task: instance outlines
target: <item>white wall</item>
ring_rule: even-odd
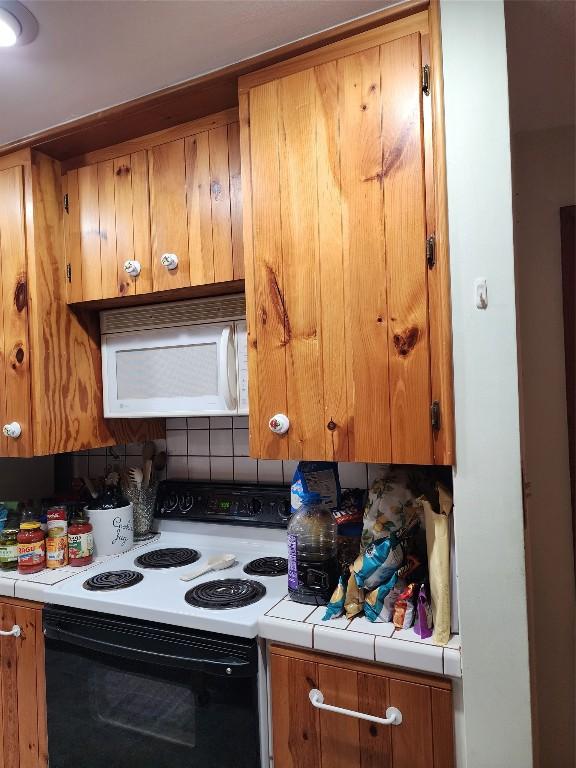
[[[574,732],[576,719],[574,695],[575,673],[574,647],[575,597],[565,380],[559,207],[576,203],[576,132],[574,126],[513,134],[512,145],[514,193],[514,219],[520,354],[520,378],[524,480],[526,484],[527,554],[527,580],[530,599],[530,648],[533,679],[535,724],[537,731],[535,753],[541,767],[575,765]]]
[[[452,282],[457,460],[454,486],[456,538],[460,600],[460,627],[463,649],[463,719],[458,768],[528,768],[532,763],[529,678],[519,424],[514,269],[506,49],[503,1],[441,0],[445,93],[448,195]],[[488,309],[476,310],[473,300],[473,282],[479,276],[488,280]]]

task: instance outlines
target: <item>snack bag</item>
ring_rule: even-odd
[[[352,567],[354,571],[358,586],[370,590],[388,581],[392,575],[402,566],[405,556],[403,545],[397,538],[395,534],[391,534],[389,537],[373,543],[356,559]]]
[[[364,602],[365,598],[364,589],[358,586],[354,573],[350,567],[350,575],[348,581],[344,606],[347,618],[351,619],[361,613],[364,607]]]
[[[362,536],[362,545],[365,549],[373,542],[377,541],[406,526],[416,510],[420,514],[421,507],[412,490],[413,485],[411,472],[405,468],[388,466],[384,470],[383,476],[371,485],[364,515],[364,528]]]
[[[326,611],[322,620],[325,621],[342,616],[344,612],[344,602],[346,594],[346,588],[344,576],[340,576],[337,586],[326,608]]]
[[[415,605],[417,593],[417,587],[416,583],[412,583],[400,594],[395,603],[394,608],[393,621],[396,629],[408,629],[413,625],[415,618]]]
[[[431,604],[428,595],[428,591],[425,583],[422,583],[419,590],[417,602],[417,613],[414,630],[423,640],[432,636],[433,621]]]
[[[406,589],[407,585],[406,581],[399,576],[397,582],[384,599],[382,611],[380,613],[380,620],[384,622],[392,622],[394,611],[394,606],[401,593]]]
[[[385,616],[384,604],[386,598],[395,585],[398,577],[396,572],[390,576],[388,581],[370,592],[366,596],[364,606],[364,612],[367,619],[372,622],[379,622],[386,621]]]

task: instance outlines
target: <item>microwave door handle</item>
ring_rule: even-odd
[[[219,363],[220,383],[220,393],[224,400],[228,410],[233,412],[236,408],[236,399],[235,386],[232,381],[230,361],[230,353],[234,354],[234,333],[232,325],[228,325],[223,328],[220,345]]]

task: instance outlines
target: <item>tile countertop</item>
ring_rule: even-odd
[[[412,630],[396,630],[392,623],[371,623],[363,616],[350,620],[345,617],[321,621],[326,609],[297,603],[285,597],[264,615],[259,622],[259,633],[264,639],[370,661],[374,661],[457,678],[462,677],[460,642],[460,635],[452,635],[446,647],[433,645],[431,638],[422,639]]]

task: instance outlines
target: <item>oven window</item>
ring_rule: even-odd
[[[58,641],[46,640],[46,664],[50,768],[259,768],[257,683],[255,678],[230,678],[198,672],[159,666],[106,655]]]

